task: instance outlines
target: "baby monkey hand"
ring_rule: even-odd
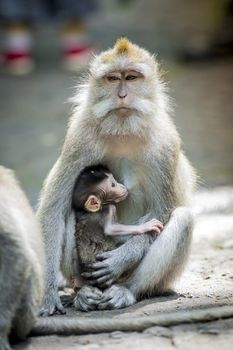
[[[163,228],[163,224],[158,220],[154,218],[147,222],[141,225],[142,232],[140,233],[149,233],[147,232],[159,234],[162,232]]]

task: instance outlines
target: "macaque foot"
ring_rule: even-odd
[[[58,294],[53,294],[55,295],[45,295],[44,301],[41,309],[39,313],[40,316],[51,316],[57,313],[60,314],[64,314],[66,313],[62,304],[60,298]]]
[[[102,296],[101,301],[98,306],[99,311],[100,310],[111,309],[118,309],[126,307],[131,305],[135,303],[137,301],[136,300],[131,291],[127,288],[123,286],[117,285],[112,285],[112,286],[104,291]]]
[[[95,287],[88,286],[84,286],[79,291],[74,299],[74,306],[77,310],[86,311],[84,312],[96,310],[98,309],[98,304],[99,304],[102,297],[102,291]]]

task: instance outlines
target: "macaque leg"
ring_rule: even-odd
[[[139,266],[134,272],[128,281],[127,286],[136,298],[145,295],[152,295],[163,292],[169,288],[174,280],[181,272],[187,259],[192,236],[193,224],[193,217],[191,212],[188,208],[180,207],[175,209],[171,216],[170,220],[164,228],[163,232],[156,239],[151,246],[149,250]]]
[[[102,309],[110,309],[121,308],[132,304],[141,297],[146,296],[150,296],[161,293],[169,288],[174,280],[182,270],[185,262],[188,256],[192,234],[193,220],[192,214],[188,208],[178,207],[172,214],[169,222],[167,223],[162,232],[156,239],[149,248],[146,254],[127,282],[120,284],[113,285],[104,292],[99,308]],[[130,252],[134,253],[133,248]]]

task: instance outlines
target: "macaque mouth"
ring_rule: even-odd
[[[114,112],[117,116],[122,117],[130,116],[128,115],[135,109],[128,107],[118,107],[113,109],[109,112]]]
[[[114,111],[129,111],[134,110],[132,108],[128,107],[118,107],[111,110]]]

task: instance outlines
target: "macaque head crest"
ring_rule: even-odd
[[[107,63],[117,58],[121,55],[127,56],[129,58],[134,59],[132,58],[138,59],[142,58],[143,54],[142,53],[142,49],[128,40],[127,38],[119,38],[116,42],[113,48],[113,49],[106,51],[102,56],[103,61]]]
[[[127,38],[123,37],[118,39],[115,44],[113,48],[105,51],[101,54],[95,58],[91,65],[90,70],[93,77],[97,79],[105,75],[110,71],[120,71],[128,69],[132,69],[141,72],[145,76],[149,76],[157,71],[157,64],[153,56],[146,50],[131,42]]]

